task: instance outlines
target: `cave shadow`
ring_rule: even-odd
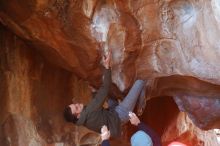
[[[166,129],[167,126],[171,123],[173,119],[175,119],[179,112],[178,106],[176,104],[172,97],[157,97],[153,98],[146,103],[146,106],[142,116],[139,117],[141,121],[153,128],[161,137],[162,135]],[[137,128],[133,126],[129,124],[128,123],[128,128],[131,130],[128,130],[128,137],[132,137],[131,136],[134,132],[136,129]]]

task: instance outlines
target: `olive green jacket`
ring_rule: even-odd
[[[111,73],[110,69],[106,69],[104,73],[104,78],[102,86],[101,86],[97,92],[97,93],[88,105],[84,107],[83,111],[82,111],[78,120],[76,124],[78,125],[82,125],[86,127],[91,130],[95,131],[99,133],[101,132],[101,127],[104,125],[106,125],[110,131],[112,137],[115,137],[120,136],[121,131],[120,128],[120,120],[118,115],[115,110],[111,111],[103,108],[103,104],[105,101],[109,91],[111,83]]]

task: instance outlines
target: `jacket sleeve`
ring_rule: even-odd
[[[143,131],[151,137],[153,144],[153,146],[162,146],[161,140],[159,135],[151,128],[142,122],[139,124],[138,125],[138,130],[142,130]]]
[[[104,140],[103,142],[102,140],[101,146],[110,146],[109,140]]]
[[[90,112],[93,111],[97,110],[97,109],[101,108],[108,94],[110,88],[111,82],[111,70],[109,69],[105,69],[104,73],[104,77],[102,85],[99,89],[96,94],[93,98],[91,102],[87,105],[86,110]]]

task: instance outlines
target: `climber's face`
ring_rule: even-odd
[[[83,108],[83,104],[79,103],[75,103],[77,104],[72,104],[68,106],[71,108],[72,114],[74,114],[78,119],[80,116],[81,111],[82,113]]]

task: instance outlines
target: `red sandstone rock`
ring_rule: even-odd
[[[191,120],[188,118],[186,114],[182,113],[180,113],[172,122],[167,128],[165,133],[163,134],[162,139],[163,140],[165,145],[166,145],[172,142],[173,141],[177,141],[185,144],[188,146],[218,146],[219,144],[215,133],[214,130],[207,131],[203,131],[193,125]]]
[[[0,113],[5,120],[5,116],[2,111],[9,111],[24,115],[28,118],[34,117],[34,122],[38,122],[37,117],[45,112],[50,103],[49,96],[57,98],[54,102],[64,102],[55,108],[51,107],[52,113],[57,112],[56,109],[61,109],[67,104],[67,100],[71,101],[72,92],[77,96],[81,97],[80,93],[76,93],[81,86],[77,87],[78,83],[78,79],[70,90],[71,73],[97,87],[100,85],[101,77],[101,66],[100,64],[102,56],[110,49],[112,50],[112,78],[117,88],[113,88],[112,93],[118,94],[119,90],[125,94],[136,78],[140,78],[152,81],[148,85],[148,95],[149,99],[161,96],[170,96],[174,97],[180,109],[185,111],[197,126],[205,129],[220,128],[219,120],[220,118],[219,110],[220,85],[219,46],[219,29],[220,17],[219,2],[216,0],[205,1],[199,0],[163,0],[159,1],[145,0],[128,1],[124,0],[106,0],[102,1],[94,0],[74,0],[70,1],[66,0],[19,0],[9,0],[11,1],[2,0],[0,3],[0,22],[25,41],[25,45],[21,40],[15,41],[16,37],[3,31],[0,32],[0,41],[5,42],[1,46],[1,60],[6,60],[1,62],[1,75],[2,73],[0,94],[3,98],[0,105],[3,105],[3,109]],[[44,134],[48,129],[47,124],[54,128],[60,124],[51,124],[48,120],[50,113],[48,112],[40,123],[40,128],[39,132],[44,138],[49,137],[46,142],[55,141],[49,133]],[[44,65],[44,59],[40,57],[35,57],[35,52],[30,53],[22,52],[23,48],[34,50],[37,49],[48,60],[53,64],[62,68],[63,70],[52,65]],[[33,100],[35,102],[37,110],[31,109]],[[88,90],[85,83],[82,83],[83,89]],[[81,98],[84,102],[88,102],[88,98]],[[15,101],[19,101],[16,106],[13,106]],[[67,95],[68,99],[62,100]],[[57,139],[61,139],[59,134]],[[47,87],[51,87],[46,91]],[[55,121],[59,119],[59,115]]]

